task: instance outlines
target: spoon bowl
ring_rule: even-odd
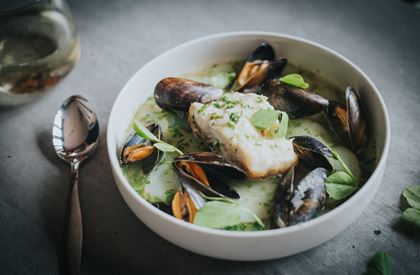
[[[57,112],[54,120],[53,133],[53,144],[56,152],[59,157],[64,160],[71,163],[77,161],[81,161],[93,154],[98,144],[99,132],[99,127],[96,115],[86,98],[76,95],[68,98],[61,106]]]

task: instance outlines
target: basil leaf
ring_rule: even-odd
[[[355,191],[357,190],[357,183],[354,177],[353,177],[344,171],[336,171],[328,176],[326,180],[326,190],[329,196],[335,200],[341,200],[347,197]]]
[[[420,209],[420,185],[411,185],[406,188],[403,193],[403,196],[407,201],[410,206],[417,209]]]
[[[283,138],[286,136],[288,128],[288,124],[289,118],[286,112],[281,112],[281,117],[280,124],[276,133],[276,137],[279,138]]]
[[[407,208],[403,213],[401,217],[401,221],[415,228],[418,234],[419,232],[420,234],[420,209],[411,208]]]
[[[199,225],[206,227],[213,228],[222,228],[228,226],[233,226],[241,223],[240,216],[241,211],[239,207],[235,204],[219,201],[211,201],[206,203],[203,207],[198,210],[194,218],[193,223]]]
[[[305,89],[309,88],[309,84],[305,82],[302,76],[298,74],[291,74],[284,76],[279,79],[282,83],[299,88],[304,89]]]
[[[251,118],[251,122],[254,126],[255,127],[261,130],[269,129],[278,118],[280,113],[280,111],[272,110],[258,110],[260,111],[255,112]]]
[[[242,223],[240,217],[242,212],[248,212],[254,217],[256,221],[260,226],[264,226],[261,220],[251,211],[245,208],[239,206],[238,204],[225,201],[218,200],[214,200],[206,203],[203,207],[199,209],[194,218],[193,223],[199,225],[211,228],[222,228],[237,225]]]
[[[387,253],[383,252],[377,252],[371,260],[369,261],[368,266],[368,271],[364,274],[376,274],[387,275],[391,275],[392,269],[392,260],[390,256]]]
[[[140,123],[133,122],[133,124],[132,126],[135,132],[140,136],[148,140],[155,141],[153,142],[158,142],[160,141],[156,136]]]
[[[327,183],[333,183],[343,185],[353,186],[357,186],[357,182],[355,180],[351,175],[344,171],[336,171],[328,176],[326,180]]]
[[[329,197],[333,198],[335,200],[341,200],[347,197],[355,191],[357,190],[357,187],[352,186],[348,185],[339,184],[331,183],[327,183],[325,184],[326,188],[326,192],[328,193]]]
[[[166,152],[177,152],[182,155],[183,153],[178,149],[174,146],[163,142],[157,142],[152,145],[161,151]]]

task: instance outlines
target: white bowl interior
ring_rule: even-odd
[[[120,93],[113,106],[108,125],[108,151],[115,179],[122,194],[128,205],[142,221],[160,235],[172,242],[190,250],[206,255],[228,259],[249,260],[276,258],[293,254],[313,247],[327,240],[337,234],[347,226],[360,214],[372,197],[378,186],[382,175],[390,137],[389,121],[384,103],[375,86],[362,71],[345,58],[322,46],[303,40],[283,35],[267,33],[227,33],[203,38],[181,45],[159,56],[144,66],[133,76]],[[218,61],[243,59],[263,41],[270,43],[275,49],[276,55],[286,57],[292,64],[299,65],[331,81],[344,90],[346,86],[351,85],[358,91],[365,108],[371,129],[376,138],[378,165],[370,180],[354,195],[348,201],[325,215],[311,221],[289,228],[258,232],[229,232],[204,228],[179,221],[154,208],[137,194],[124,177],[118,164],[119,148],[124,140],[129,123],[136,110],[148,96],[153,94],[154,87],[160,79],[170,76],[177,76],[187,72],[191,72]],[[250,250],[250,245],[255,239],[265,239]],[[316,240],[309,240],[307,234],[311,228]],[[198,247],[204,240],[214,242],[204,247]],[[237,253],[237,247],[247,247],[248,251]],[[288,242],[286,238],[301,238],[294,242]],[[334,225],[333,229],[321,230],[325,226]],[[282,244],[282,248],[275,248],[275,243]],[[348,213],[347,219],[338,216]],[[168,225],[170,229],[161,229]],[[187,239],[184,234],[190,234]]]

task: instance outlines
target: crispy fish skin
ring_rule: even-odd
[[[293,166],[297,164],[298,158],[293,149],[292,141],[284,138],[271,138],[266,136],[254,127],[250,120],[253,114],[259,110],[274,109],[267,101],[265,96],[258,95],[251,93],[247,94],[239,93],[227,93],[220,100],[205,104],[195,102],[190,105],[189,112],[189,123],[196,137],[208,144],[216,145],[218,152],[246,171],[249,178],[256,179],[260,179],[270,177],[280,173],[285,173]]]

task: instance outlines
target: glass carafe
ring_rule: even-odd
[[[71,71],[79,56],[79,41],[76,34],[74,22],[67,4],[64,0],[0,0],[0,105],[14,105],[30,101],[57,84],[65,76]]]

